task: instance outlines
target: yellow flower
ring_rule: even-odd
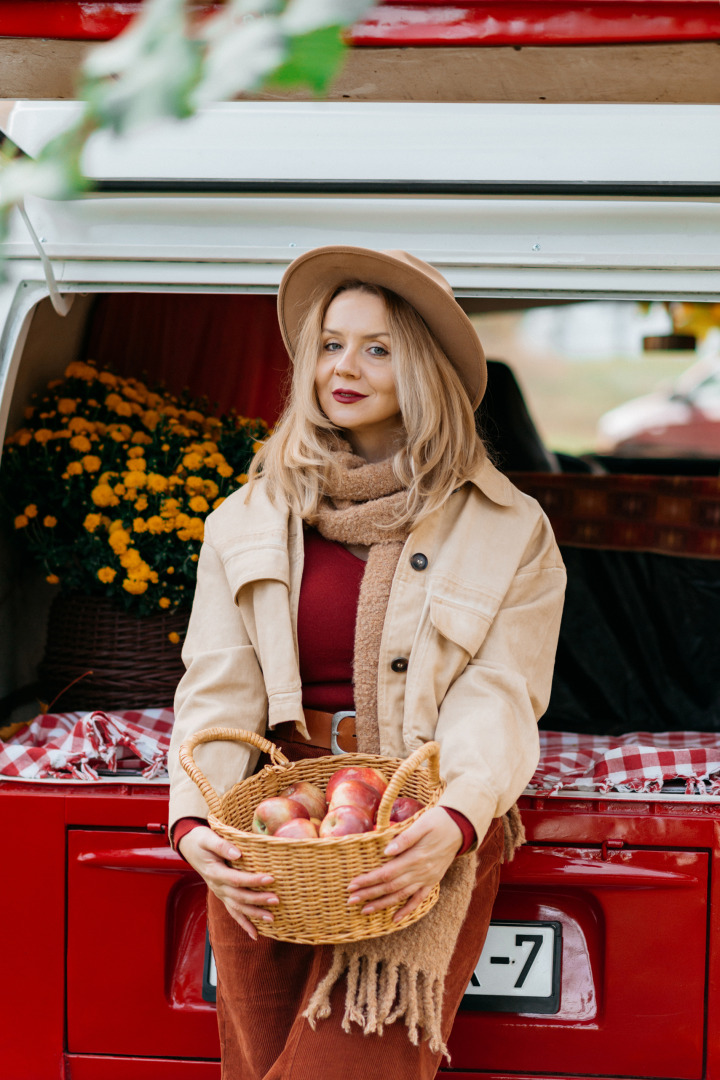
[[[153,438],[144,432],[138,431],[133,434],[131,440],[132,444],[137,444],[146,445],[151,443]]]
[[[116,495],[121,496],[125,495],[126,491],[125,485],[121,483],[115,484],[113,489]]]
[[[51,515],[46,515],[43,520],[43,525],[48,528],[54,528],[57,524],[57,519]]]
[[[133,548],[129,548],[120,554],[120,561],[122,566],[127,570],[131,570],[137,567],[142,563],[142,559],[138,550]]]
[[[213,502],[212,506],[213,510],[217,509],[224,502],[226,497],[223,496],[218,498]]]
[[[197,495],[189,500],[189,507],[196,513],[201,513],[206,512],[209,508],[209,504],[203,495]]]
[[[74,433],[91,432],[95,430],[95,424],[92,422],[81,416],[73,416],[69,421],[67,429]]]
[[[134,445],[128,451],[128,458],[144,457],[144,450],[142,446]]]
[[[109,431],[110,437],[116,442],[121,444],[124,440],[124,436],[120,430],[113,429]]]
[[[127,551],[130,540],[130,535],[128,531],[121,527],[115,530],[112,525],[108,540],[109,545],[116,554],[121,554]]]
[[[158,603],[161,608],[165,609],[169,607],[171,603],[170,598],[164,596],[159,599]]]
[[[186,491],[189,493],[194,493],[198,494],[204,491],[205,482],[203,478],[195,475],[191,475],[186,478],[185,485]]]
[[[14,520],[14,525],[15,529],[25,528],[29,523],[27,516],[23,514],[16,516]]]
[[[176,644],[180,642],[180,637],[178,633],[173,631],[168,634],[168,639],[171,643]]]
[[[257,453],[264,446],[263,442],[258,441],[254,441],[252,449],[253,449],[253,453]]]
[[[233,471],[231,467],[227,464],[218,466],[216,471],[221,477],[226,478],[231,476]]]
[[[127,488],[135,488],[144,487],[147,482],[147,478],[144,472],[132,470],[125,473],[123,473],[123,480]]]
[[[241,473],[234,478],[240,484],[244,484],[248,482],[248,473]]]
[[[81,460],[83,466],[86,471],[91,473],[99,471],[102,464],[101,459],[95,455],[85,455]]]
[[[79,434],[70,439],[70,447],[81,453],[87,453],[92,449],[92,445],[89,439],[85,435]]]
[[[74,361],[65,368],[64,374],[66,378],[80,378],[88,382],[94,381],[97,377],[97,372],[93,367],[86,363],[79,361]]]
[[[164,452],[168,452],[170,448],[169,444],[165,443],[164,442],[161,446],[161,451]]]
[[[162,518],[158,515],[153,515],[147,519],[147,528],[150,533],[157,534],[162,533],[165,528],[165,524]]]
[[[98,484],[91,492],[91,498],[94,504],[99,507],[106,507],[118,505],[119,501],[116,495],[108,484]]]
[[[118,385],[118,378],[114,375],[109,372],[104,371],[100,372],[98,377],[100,381],[104,384],[108,386],[114,387]]]
[[[103,583],[112,583],[117,573],[115,569],[108,566],[100,568],[97,572],[97,578]]]
[[[160,419],[160,415],[155,409],[148,409],[142,415],[142,420],[145,426],[150,430],[155,430]]]
[[[62,398],[58,400],[57,406],[57,410],[60,414],[69,415],[75,412],[77,408],[77,402],[69,398]]]
[[[205,418],[204,418],[203,414],[195,410],[190,410],[185,413],[186,419],[194,423],[202,424]]]
[[[52,585],[56,585],[59,584],[59,578],[56,574],[52,573],[46,576],[46,581]]]
[[[33,406],[29,406],[24,409],[24,415],[25,419],[31,419],[35,412],[35,408]]]
[[[114,534],[114,533],[123,529],[123,523],[121,519],[116,519],[111,521],[108,527],[108,531],[110,535]]]
[[[213,499],[218,495],[219,489],[218,485],[213,480],[206,480],[204,484],[204,494],[208,500]]]
[[[32,440],[33,436],[31,432],[27,430],[20,430],[15,437],[15,441],[21,446],[25,446]]]
[[[185,467],[193,471],[201,467],[203,460],[202,456],[196,452],[191,452],[184,455],[182,461]]]
[[[83,471],[83,467],[80,461],[73,461],[68,464],[67,469],[67,474],[70,476],[81,475]]]
[[[151,491],[161,493],[167,490],[168,486],[168,482],[167,478],[157,473],[147,473],[147,486]]]
[[[148,586],[147,581],[134,579],[127,577],[122,584],[124,589],[132,595],[141,595],[147,590]]]
[[[132,415],[134,411],[132,405],[128,402],[122,400],[114,407],[114,411],[119,415],[128,417]]]
[[[85,529],[89,532],[94,533],[101,523],[101,515],[91,513],[86,516],[83,524]]]
[[[198,553],[193,553],[190,557],[191,561],[196,562],[198,561],[199,557]]]
[[[42,445],[46,444],[53,436],[53,432],[46,428],[41,428],[36,431],[34,435],[34,440]]]
[[[146,472],[147,468],[147,463],[145,459],[143,457],[128,460],[126,464],[127,469],[133,471],[139,471]]]
[[[30,519],[36,517],[38,512],[36,504],[30,504],[25,507],[25,516]]]
[[[133,532],[141,533],[147,530],[147,525],[145,520],[141,517],[136,517],[133,522]]]
[[[174,566],[171,566],[166,569],[166,574],[170,575],[174,574],[175,570]]]

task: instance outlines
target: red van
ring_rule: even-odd
[[[506,104],[395,102],[238,102],[209,108],[187,126],[169,126],[121,145],[98,137],[87,158],[97,192],[73,203],[27,199],[27,219],[12,220],[7,277],[0,287],[0,429],[16,430],[31,394],[77,358],[92,357],[125,373],[183,381],[241,412],[273,420],[286,365],[273,330],[273,296],[286,262],[305,249],[333,241],[411,250],[439,267],[471,314],[580,300],[716,299],[720,274],[718,258],[720,149],[712,136],[720,106],[704,104]],[[720,910],[720,804],[713,756],[720,747],[720,705],[717,670],[720,581],[720,481],[680,460],[640,473],[629,465],[550,454],[497,367],[482,424],[505,438],[497,455],[514,482],[540,499],[553,521],[569,570],[569,590],[550,709],[543,720],[543,766],[520,802],[529,841],[504,869],[491,934],[452,1033],[449,1076],[501,1078],[614,1077],[690,1080],[720,1079],[720,956],[713,928]],[[207,948],[203,883],[166,843],[167,784],[127,772],[91,782],[0,779],[4,949],[2,1075],[11,1080],[186,1080],[220,1077],[211,956]],[[6,723],[26,719],[33,707],[22,699],[42,657],[50,589],[19,562],[5,536],[0,564],[0,690]],[[58,101],[21,101],[6,111],[6,133],[30,155],[71,121],[76,106]],[[202,338],[222,324],[238,330],[209,353]]]

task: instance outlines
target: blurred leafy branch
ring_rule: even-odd
[[[33,160],[19,153],[8,141],[0,151],[0,227],[4,235],[10,211],[28,195],[57,199],[72,198],[93,187],[82,171],[81,160],[88,139],[96,132],[107,131],[120,136],[158,120],[189,118],[200,108],[213,102],[234,99],[239,93],[306,85],[318,96],[324,92],[340,66],[346,50],[341,33],[372,6],[371,0],[227,0],[220,10],[199,17],[186,0],[145,0],[140,13],[120,36],[90,51],[83,65],[77,94],[85,106],[76,124],[49,142]]]

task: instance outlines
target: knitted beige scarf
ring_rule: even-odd
[[[348,1033],[354,1021],[366,1033],[382,1033],[384,1026],[403,1017],[412,1043],[418,1045],[421,1029],[434,1054],[440,1052],[451,1061],[442,1034],[442,1010],[445,975],[468,908],[476,876],[477,856],[472,852],[454,860],[442,880],[438,902],[422,919],[406,928],[382,937],[335,946],[329,971],[316,988],[304,1014],[312,1026],[330,1014],[330,994],[336,982],[347,972],[345,1007],[342,1026]],[[324,499],[315,524],[324,537],[345,544],[370,546],[359,596],[354,646],[353,680],[359,753],[380,753],[377,707],[377,675],[383,626],[394,574],[408,531],[380,526],[390,525],[404,505],[405,495],[393,471],[391,460],[370,465],[352,453],[345,443],[335,457],[342,471],[339,479]],[[516,806],[504,818],[506,859],[525,838]]]

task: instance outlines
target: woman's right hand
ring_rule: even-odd
[[[228,866],[226,860],[241,858],[241,852],[231,843],[223,839],[207,826],[198,825],[180,839],[177,846],[183,857],[203,878],[211,890],[224,904],[228,912],[248,934],[253,940],[257,940],[257,932],[249,917],[270,921],[274,918],[262,905],[273,905],[279,902],[275,894],[263,890],[275,880],[271,875],[245,872]]]

